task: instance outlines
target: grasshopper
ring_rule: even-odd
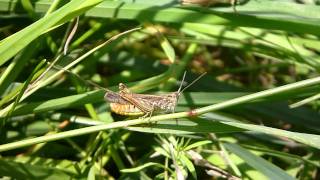
[[[182,82],[179,87],[178,91],[166,94],[159,95],[137,94],[133,93],[127,88],[125,84],[121,83],[119,85],[119,93],[111,91],[107,91],[104,97],[106,101],[110,102],[110,107],[113,112],[117,114],[130,116],[134,116],[151,117],[154,112],[174,112],[181,93],[201,78],[201,77],[207,73],[204,73],[197,78],[186,87],[183,90],[182,87],[185,77],[186,71],[183,76]]]
[[[151,117],[153,113],[158,111],[163,112],[175,112],[175,108],[182,92],[188,88],[206,74],[206,72],[202,74],[190,83],[189,85],[182,89],[182,86],[186,75],[185,71],[180,85],[178,91],[166,94],[159,95],[137,94],[133,93],[129,90],[125,84],[119,82],[119,92],[114,92],[106,88],[104,88],[97,84],[83,79],[78,75],[68,70],[53,65],[52,67],[69,73],[73,75],[79,79],[89,84],[104,90],[106,91],[104,98],[106,101],[110,102],[110,107],[113,112],[117,114],[129,116],[143,116],[143,118],[148,116]]]

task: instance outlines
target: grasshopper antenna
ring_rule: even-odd
[[[182,83],[181,84],[179,89],[178,92],[180,94],[185,90],[195,83],[196,82],[206,74],[208,72],[205,72],[203,73],[194,80],[188,85],[180,91],[181,87],[182,87]],[[183,80],[181,81],[183,82],[184,79],[186,74],[186,70],[184,73]]]
[[[180,93],[183,83],[185,79],[186,73],[186,71],[184,71],[183,77],[179,88],[178,91],[178,93]]]

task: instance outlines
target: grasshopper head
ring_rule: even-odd
[[[161,109],[165,110],[167,112],[175,112],[175,108],[176,106],[180,95],[179,92],[174,92],[169,94],[167,94],[164,99],[163,97],[163,102],[160,103]]]

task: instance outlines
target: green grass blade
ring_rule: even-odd
[[[126,173],[133,173],[141,171],[146,168],[152,166],[156,166],[162,168],[164,168],[165,170],[165,168],[162,164],[153,162],[149,162],[144,164],[143,165],[132,168],[125,169],[121,169],[121,172]]]
[[[62,22],[62,20],[67,21],[66,16],[70,19],[77,15],[72,11],[79,10],[83,12],[89,8],[101,2],[101,0],[80,0],[78,1],[72,1],[53,13],[48,15],[29,26],[9,37],[8,37],[0,42],[0,52],[3,52],[0,56],[0,65],[4,64],[7,61],[11,58],[35,39],[55,25]]]
[[[318,135],[303,133],[294,132],[268,127],[250,124],[239,123],[235,122],[222,122],[222,123],[240,128],[247,129],[247,130],[260,132],[273,135],[285,137],[299,142],[314,147],[318,149],[320,149],[320,135]]]
[[[256,169],[262,173],[267,177],[270,179],[278,179],[289,180],[293,180],[294,178],[289,175],[284,171],[278,167],[260,157],[253,154],[240,146],[236,144],[226,143],[224,143],[224,146],[230,151],[238,156],[251,166],[252,168]]]

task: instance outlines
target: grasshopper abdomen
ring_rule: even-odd
[[[131,104],[124,104],[114,103],[110,103],[110,105],[111,111],[115,113],[120,115],[131,116],[140,116],[146,114],[143,112],[135,106]]]

